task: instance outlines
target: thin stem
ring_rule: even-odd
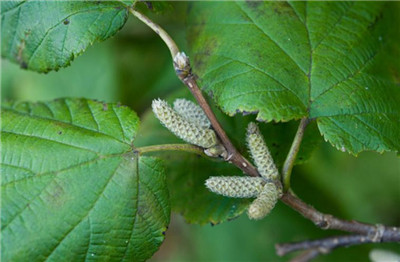
[[[170,51],[172,58],[176,56],[179,51],[179,50],[175,42],[164,29],[163,29],[146,16],[143,14],[135,10],[135,9],[131,7],[127,9],[136,17],[148,26],[155,32],[160,36],[167,46]]]
[[[311,206],[305,203],[291,192],[289,191],[282,196],[281,201],[292,208],[298,212],[306,218],[310,220],[317,226],[322,229],[326,230],[330,229],[335,230],[339,230],[363,235],[368,236],[376,242],[388,240],[400,241],[400,228],[384,226],[379,224],[370,224],[359,222],[354,220],[350,221],[337,218],[331,215],[320,212]]]
[[[303,261],[301,262],[309,261],[317,256],[321,254],[325,254],[329,253],[334,249],[341,247],[345,247],[363,244],[370,243],[375,243],[372,239],[364,235],[345,235],[329,237],[315,240],[290,243],[278,244],[275,246],[277,254],[281,256],[285,255],[289,253],[301,250],[308,250],[296,258],[291,261]],[[379,242],[396,242],[396,240],[388,239]]]
[[[290,187],[290,182],[292,170],[302,141],[305,129],[309,121],[307,118],[302,118],[299,125],[295,136],[288,154],[283,166],[282,171],[282,178],[284,190],[285,193]]]
[[[188,144],[164,144],[160,145],[157,145],[147,146],[136,148],[136,149],[139,153],[140,154],[144,154],[153,152],[170,151],[179,151],[193,153],[203,156],[207,156],[204,153],[202,148],[194,145]]]

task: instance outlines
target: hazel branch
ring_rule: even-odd
[[[380,240],[384,240],[389,239],[400,241],[400,229],[396,227],[391,227],[385,226],[378,224],[376,225],[364,223],[353,220],[351,221],[340,219],[328,214],[325,214],[317,210],[313,207],[305,203],[291,192],[289,191],[282,196],[281,201],[292,208],[298,212],[303,216],[314,223],[318,227],[325,230],[337,230],[369,236],[373,236],[376,241],[374,242],[380,242]]]

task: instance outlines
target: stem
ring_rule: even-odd
[[[305,129],[308,123],[309,122],[307,118],[302,118],[301,120],[295,136],[288,154],[283,166],[282,171],[282,178],[284,190],[285,193],[290,187],[290,182],[292,170],[299,150],[301,142],[302,141]]]
[[[387,240],[393,240],[400,241],[400,228],[384,226],[379,224],[374,225],[360,222],[354,220],[350,221],[337,218],[331,215],[322,213],[317,210],[311,206],[305,203],[295,195],[289,191],[284,194],[281,199],[284,203],[292,208],[298,212],[306,218],[310,220],[318,227],[325,230],[331,229],[334,230],[339,230],[363,235],[368,236],[376,242],[379,242]]]
[[[146,16],[135,10],[133,10],[135,9],[131,7],[127,9],[136,17],[148,26],[155,32],[160,36],[167,46],[170,51],[172,58],[174,58],[179,51],[179,50],[174,40],[170,37],[168,33],[158,25],[151,20]]]
[[[301,250],[308,250],[298,256],[291,261],[309,261],[317,256],[321,254],[325,254],[329,253],[334,249],[341,247],[345,247],[369,243],[375,243],[372,239],[364,235],[343,235],[341,236],[335,236],[316,240],[291,243],[278,244],[275,246],[277,254],[281,256],[285,255],[289,253]],[[396,239],[386,239],[379,242],[396,242]]]
[[[136,149],[139,153],[140,154],[144,154],[152,152],[169,151],[179,151],[193,153],[203,156],[207,156],[204,153],[202,148],[194,145],[188,144],[164,144],[160,145],[157,145],[147,146],[136,148]]]

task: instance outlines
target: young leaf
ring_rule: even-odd
[[[400,151],[400,91],[398,87],[400,42],[400,35],[398,31],[400,4],[395,2],[321,2],[243,1],[241,2],[194,2],[189,15],[189,35],[191,56],[194,60],[194,70],[198,75],[205,90],[213,94],[213,98],[223,111],[231,115],[241,112],[255,112],[259,121],[285,121],[307,117],[317,120],[319,130],[336,148],[356,154],[364,150],[389,151]]]
[[[63,261],[112,260],[143,261],[149,258],[158,248],[164,238],[163,234],[169,222],[170,212],[168,192],[166,188],[164,170],[159,159],[148,157],[140,157],[132,146],[139,124],[139,120],[135,113],[127,107],[81,99],[62,99],[51,102],[35,103],[5,103],[2,108],[1,145],[1,188],[2,210],[1,214],[2,250],[2,259],[6,261]]]
[[[126,22],[128,15],[127,6],[134,2],[130,0],[125,1],[21,1],[1,1],[1,54],[12,61],[18,63],[23,68],[40,72],[46,72],[68,66],[73,59],[84,51],[95,42],[104,40],[115,34]]]

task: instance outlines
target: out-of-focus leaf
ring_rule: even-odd
[[[52,102],[34,103],[3,103],[2,113],[1,140],[2,153],[1,166],[1,197],[2,201],[1,224],[2,237],[1,244],[3,261],[75,261],[79,260],[114,261],[143,261],[152,256],[164,239],[164,232],[169,222],[170,207],[163,168],[159,159],[148,157],[139,157],[132,146],[140,122],[135,113],[127,107],[81,99],[63,99]]]
[[[95,42],[104,40],[112,36],[124,25],[128,15],[127,6],[133,3],[133,1],[22,1],[2,1],[0,14],[1,20],[1,55],[17,63],[23,68],[40,72],[46,72],[68,66],[73,59],[84,51]]]
[[[119,71],[117,67],[118,63],[115,58],[116,50],[115,41],[111,40],[98,44],[86,51],[84,56],[81,56],[76,59],[71,67],[64,68],[56,72],[52,71],[46,74],[39,74],[33,71],[21,70],[17,65],[5,60],[2,61],[1,71],[2,75],[1,82],[1,96],[3,100],[24,101],[46,101],[62,97],[84,97],[88,99],[93,99],[112,102],[118,102],[123,96],[119,93],[121,88],[118,84],[118,77]]]
[[[393,58],[400,53],[400,34],[399,27],[394,25],[400,24],[400,4],[393,2],[320,2],[244,1],[242,2],[194,2],[189,13],[189,38],[195,69],[205,90],[213,95],[214,99],[224,112],[232,115],[238,112],[255,112],[259,121],[285,121],[306,117],[317,120],[319,129],[326,139],[337,148],[355,154],[363,150],[388,151],[400,151],[400,90],[398,86],[399,66],[400,60]]]

